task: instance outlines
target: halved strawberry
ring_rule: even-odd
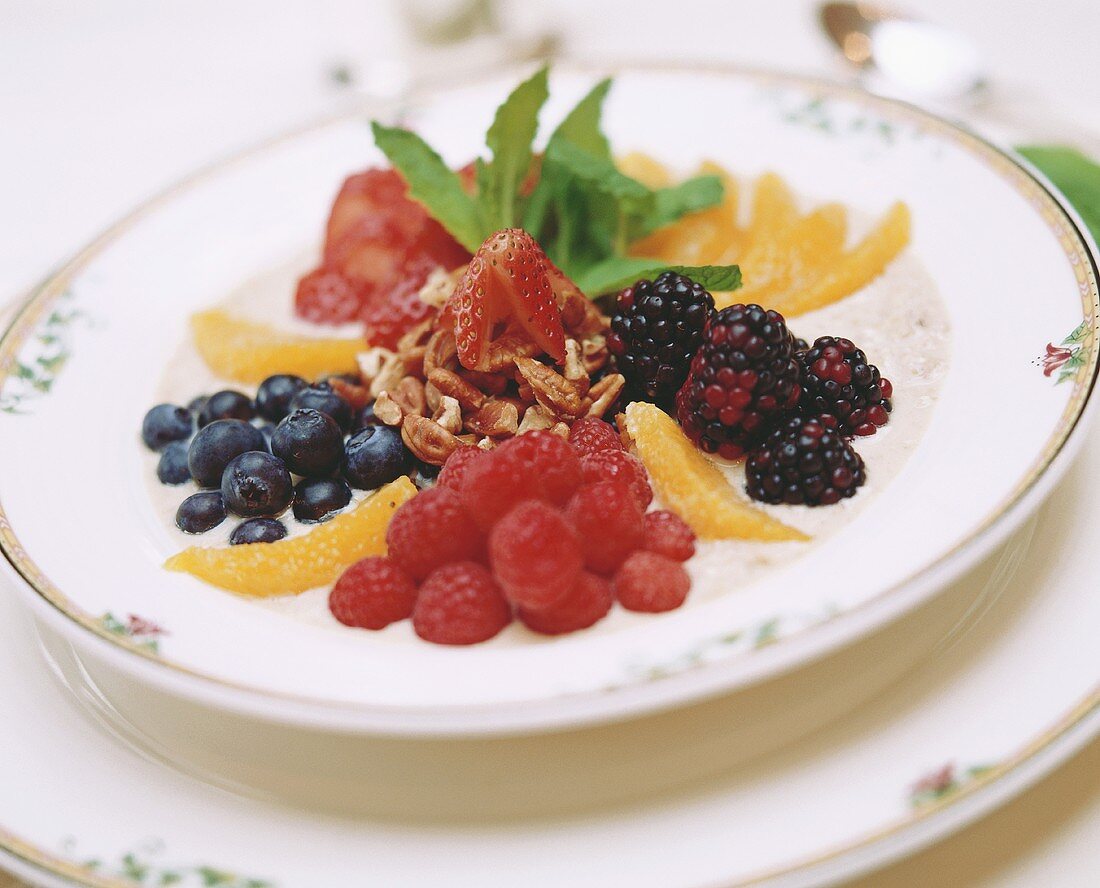
[[[573,286],[557,269],[553,269],[545,254],[532,237],[521,229],[504,229],[487,238],[472,259],[447,308],[455,317],[455,335],[460,363],[469,370],[486,370],[490,343],[510,321],[515,322],[547,354],[560,363],[565,357],[565,337],[559,305],[558,291]]]

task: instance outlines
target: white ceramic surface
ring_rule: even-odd
[[[1095,371],[1095,274],[1072,220],[1034,179],[995,149],[912,109],[796,78],[699,70],[622,72],[608,111],[608,127],[617,145],[642,148],[683,167],[710,156],[746,175],[776,168],[804,193],[876,213],[898,197],[910,203],[915,221],[913,251],[935,277],[950,313],[954,342],[951,367],[931,427],[902,474],[843,531],[799,560],[751,584],[658,618],[630,621],[619,630],[537,642],[512,636],[472,650],[433,649],[400,632],[376,636],[302,624],[159,568],[178,543],[163,530],[145,496],[134,433],[155,386],[155,369],[182,335],[188,312],[217,300],[236,283],[314,241],[337,181],[374,157],[363,120],[342,121],[277,143],[187,185],[123,225],[44,286],[18,321],[0,361],[7,373],[0,395],[13,412],[0,416],[0,501],[6,555],[38,590],[26,594],[36,612],[91,657],[179,695],[279,720],[343,729],[405,733],[484,733],[580,724],[667,706],[770,676],[850,641],[912,608],[989,550],[1037,504],[1067,460]],[[409,109],[406,116],[456,163],[475,152],[484,120],[510,83],[497,80],[438,93]],[[651,125],[650,107],[672,103],[694,123],[691,142]],[[561,72],[549,116],[593,82],[589,73]],[[78,491],[61,510],[43,506],[51,491]],[[72,447],[72,428],[97,429]]]

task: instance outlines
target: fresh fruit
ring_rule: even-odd
[[[200,429],[191,442],[188,457],[188,463],[191,476],[201,487],[220,487],[224,470],[231,460],[245,452],[266,450],[266,442],[260,430],[240,419],[219,419]]]
[[[645,464],[633,455],[621,450],[599,452],[583,458],[582,465],[583,483],[587,485],[605,481],[617,481],[627,484],[643,512],[654,498]]]
[[[654,281],[642,280],[620,292],[606,345],[617,366],[637,396],[670,408],[675,395],[686,379],[694,356],[702,343],[704,327],[714,307],[713,297],[701,285],[673,272],[664,272]]]
[[[821,418],[826,426],[837,428],[844,435],[873,435],[879,426],[886,425],[891,409],[892,384],[882,377],[877,367],[868,363],[866,354],[846,338],[819,337],[810,348],[797,356],[802,369],[799,409],[803,415]]]
[[[484,540],[481,532],[464,508],[457,494],[446,488],[439,487],[422,492],[395,514],[387,533],[387,541],[390,557],[415,580],[422,580],[439,567],[452,562],[482,560],[484,556]]]
[[[364,300],[362,285],[352,280],[337,269],[322,266],[308,273],[298,281],[294,299],[295,312],[305,320],[321,324],[341,324],[355,321],[360,313]]]
[[[521,229],[504,229],[489,237],[477,251],[460,281],[451,300],[459,360],[466,369],[489,370],[488,356],[496,327],[511,321],[516,325],[547,354],[560,363],[565,357],[565,336],[556,294],[564,287],[559,273],[552,277],[547,257],[531,236]]]
[[[209,395],[199,395],[194,398],[188,403],[187,408],[192,414],[196,421],[198,420],[205,405],[209,399]]]
[[[356,355],[366,347],[361,337],[321,339],[286,333],[268,325],[236,317],[220,309],[213,309],[193,315],[191,321],[194,343],[200,355],[212,372],[224,379],[244,383],[259,383],[267,377],[277,373],[291,373],[307,378],[315,378],[324,374],[354,371],[357,367]]]
[[[230,545],[241,545],[259,543],[273,543],[286,537],[287,529],[281,521],[268,517],[258,517],[249,519],[240,523],[232,532],[229,538]]]
[[[581,462],[576,452],[564,438],[545,430],[536,430],[507,440],[496,449],[494,455],[497,460],[509,460],[518,465],[524,474],[529,474],[539,493],[539,497],[557,506],[564,506],[580,486],[582,477]]]
[[[267,449],[269,453],[271,449],[271,444],[274,434],[275,426],[269,423],[264,423],[258,426],[257,426],[263,436]]]
[[[329,519],[346,507],[351,500],[352,494],[351,489],[343,480],[326,478],[305,478],[295,486],[293,500],[293,514],[302,523],[318,523]]]
[[[670,611],[681,606],[690,590],[690,578],[681,563],[656,553],[643,550],[634,553],[624,563],[615,576],[614,583],[615,595],[622,606],[629,610],[649,613]]]
[[[378,298],[365,302],[359,316],[364,325],[364,337],[373,346],[380,346],[395,350],[400,339],[408,330],[430,317],[436,310],[422,300],[419,295],[427,274],[414,274],[393,287],[386,298]]]
[[[353,488],[368,490],[375,489],[410,471],[413,465],[413,457],[402,441],[400,432],[393,427],[379,425],[366,428],[356,433],[346,441],[342,475]]]
[[[400,478],[361,502],[354,508],[303,535],[262,546],[239,546],[227,548],[192,547],[177,554],[166,562],[166,568],[188,573],[214,586],[241,594],[260,597],[298,593],[334,582],[346,566],[368,556],[385,554],[385,533],[391,517],[401,504],[416,495],[416,489],[407,478]]]
[[[569,443],[581,457],[604,451],[624,450],[618,433],[613,426],[604,420],[591,417],[582,417],[572,424],[569,435]]]
[[[559,511],[548,504],[537,500],[529,500],[516,506],[494,526],[489,538],[490,561],[494,573],[510,601],[522,607],[534,610],[552,606],[571,588],[583,566],[583,553],[577,533]]]
[[[411,474],[411,477],[418,489],[423,490],[429,489],[435,485],[441,467],[419,460],[415,460],[415,467]]]
[[[142,424],[142,440],[149,449],[159,451],[172,442],[181,441],[190,437],[194,428],[194,421],[190,412],[185,408],[170,404],[159,404],[150,409],[145,415]]]
[[[696,536],[686,522],[673,512],[665,510],[655,510],[646,513],[644,517],[644,536],[643,547],[647,550],[681,562],[689,560],[695,553]]]
[[[199,426],[203,427],[214,421],[221,419],[230,419],[251,420],[255,415],[255,410],[251,399],[242,393],[234,390],[223,390],[210,395],[207,399],[199,416]]]
[[[217,491],[205,491],[190,495],[179,505],[174,521],[181,531],[191,534],[202,534],[223,522],[227,516],[225,505],[221,493]]]
[[[460,447],[451,453],[442,467],[437,478],[437,486],[446,487],[453,490],[457,493],[461,491],[464,478],[468,469],[474,462],[487,455],[487,452],[476,447]]]
[[[564,514],[580,538],[586,569],[604,576],[611,576],[627,557],[642,544],[644,525],[643,511],[634,492],[629,485],[620,481],[603,481],[580,488],[570,502]]]
[[[291,472],[306,477],[329,477],[339,468],[344,455],[344,444],[342,432],[331,416],[314,409],[296,409],[279,423],[272,437],[271,448],[273,454],[283,460]]]
[[[701,539],[806,540],[805,535],[785,525],[738,497],[721,470],[693,445],[673,419],[655,406],[644,402],[634,402],[626,408],[626,428],[663,504],[683,518]]]
[[[355,432],[371,426],[379,426],[384,424],[375,415],[373,401],[363,407],[357,414],[353,422],[351,432]]]
[[[419,637],[433,643],[451,645],[468,645],[483,642],[497,635],[511,620],[511,609],[494,577],[483,565],[472,562],[458,562],[442,566],[428,577],[421,586],[412,617],[414,630]]]
[[[228,509],[240,517],[274,516],[283,512],[290,503],[294,494],[293,483],[284,461],[264,451],[250,451],[237,456],[227,465],[222,477],[221,492]]]
[[[749,250],[757,244],[765,244],[776,240],[784,230],[790,227],[798,217],[797,205],[793,194],[783,179],[773,173],[766,173],[756,181],[753,193],[751,216],[747,237]]]
[[[541,498],[543,493],[537,477],[528,466],[501,453],[501,447],[486,453],[484,458],[473,460],[464,469],[461,480],[460,498],[474,521],[487,533],[493,525],[516,505],[524,500]]]
[[[887,213],[874,229],[858,244],[838,257],[830,267],[822,272],[818,278],[801,290],[773,303],[774,307],[790,317],[816,310],[839,300],[863,287],[883,272],[889,264],[909,244],[911,224],[910,214],[906,204],[897,203]]]
[[[348,567],[338,580],[329,594],[328,603],[330,611],[337,620],[345,625],[374,630],[380,630],[391,624],[412,616],[417,596],[417,589],[410,578],[387,556],[376,556],[363,559]]]
[[[160,482],[167,485],[179,485],[188,481],[191,477],[188,465],[189,443],[181,440],[172,442],[165,446],[161,452],[157,467],[157,477]]]
[[[653,157],[642,152],[631,152],[615,159],[615,163],[620,172],[643,183],[648,187],[654,189],[666,187],[672,184],[672,176],[667,166]]]
[[[532,631],[547,635],[558,635],[581,630],[592,626],[608,613],[614,601],[613,587],[610,581],[603,577],[583,570],[568,592],[552,606],[538,610],[518,609],[518,618]]]
[[[255,399],[256,412],[262,417],[272,423],[279,423],[290,411],[290,404],[295,395],[308,386],[307,381],[293,374],[275,374],[264,379],[259,385]]]
[[[334,391],[331,386],[326,383],[318,383],[302,389],[293,396],[290,402],[290,410],[309,409],[316,410],[331,417],[342,431],[346,432],[350,429],[353,418],[353,411],[348,401]]]
[[[800,368],[793,356],[793,339],[782,316],[757,305],[736,304],[711,316],[706,328],[704,342],[692,362],[690,375],[676,398],[678,420],[689,438],[707,453],[717,453],[727,459],[737,459],[754,444],[759,442],[798,401]]]
[[[794,417],[773,432],[761,446],[750,455],[746,465],[746,490],[752,498],[765,503],[814,506],[834,504],[841,499],[853,496],[866,479],[863,460],[841,434],[828,428],[818,419]]]

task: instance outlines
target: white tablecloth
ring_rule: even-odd
[[[395,46],[396,4],[365,0],[0,0],[0,300],[13,297],[130,207],[191,170],[302,121],[328,115],[361,100],[332,74],[339,69],[378,77]],[[561,31],[568,52],[586,58],[719,59],[842,76],[831,49],[817,33],[812,4],[803,0],[678,0],[674,5],[635,0],[500,0],[505,13],[526,21],[544,21]],[[858,883],[860,888],[935,885],[1075,888],[1100,884],[1100,744],[1095,743],[1051,777],[988,819],[923,853]],[[1093,0],[1052,0],[1044,5],[1011,0],[914,0],[905,6],[972,35],[1002,90],[1046,96],[1053,107],[1087,125],[1100,126],[1100,77],[1095,66],[1100,43],[1100,4]]]

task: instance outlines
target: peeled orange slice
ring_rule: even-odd
[[[264,597],[298,593],[334,582],[347,566],[365,557],[386,554],[385,536],[390,519],[398,507],[416,494],[416,488],[407,477],[401,477],[380,489],[350,511],[331,519],[302,536],[270,543],[241,545],[224,548],[191,547],[173,556],[164,564],[167,569],[188,573],[217,587],[247,596]]]
[[[616,159],[616,165],[623,174],[635,179],[650,188],[655,189],[669,186],[672,182],[672,177],[667,166],[644,152],[631,152]]]
[[[626,408],[626,428],[662,502],[689,524],[699,537],[706,540],[733,539],[772,541],[807,540],[806,535],[783,524],[739,497],[718,467],[696,448],[672,418],[651,403],[635,402]]]
[[[315,338],[286,333],[266,325],[237,317],[221,309],[212,309],[192,315],[191,322],[194,344],[204,361],[215,374],[226,380],[255,384],[276,373],[294,374],[310,379],[329,374],[353,372],[357,369],[356,355],[367,347],[363,338]]]

